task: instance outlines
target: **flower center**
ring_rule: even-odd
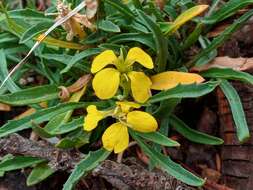
[[[132,68],[122,56],[119,56],[115,64],[116,67],[119,72],[123,74],[123,73],[127,73],[132,70]]]

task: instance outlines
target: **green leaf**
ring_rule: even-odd
[[[58,97],[58,94],[60,90],[54,85],[43,85],[45,86],[40,86],[22,90],[9,94],[4,95],[0,95],[0,101],[1,103],[5,103],[10,105],[19,106],[32,104],[59,98]]]
[[[57,148],[67,149],[72,148],[79,148],[84,145],[88,143],[89,143],[89,141],[91,133],[89,132],[87,132],[81,129],[82,130],[75,131],[69,134],[65,137],[60,140],[56,145]]]
[[[43,12],[39,12],[35,10],[27,8],[28,9],[20,9],[9,11],[8,12],[8,16],[13,19],[29,19],[29,21],[51,21],[53,20],[52,17],[48,17],[48,16],[46,17]]]
[[[153,116],[159,119],[163,120],[164,118],[168,118],[175,108],[181,101],[181,98],[175,98],[171,99],[168,99],[160,102],[160,105],[156,111],[152,113]]]
[[[4,171],[0,171],[0,177],[4,177],[5,173]]]
[[[60,125],[59,125],[54,128],[50,130],[50,134],[54,135],[58,135],[70,132],[81,127],[82,126],[83,126],[84,121],[84,117],[80,117],[82,118],[75,119],[70,122]]]
[[[182,48],[180,49],[184,50],[190,48],[196,41],[197,43],[197,41],[203,30],[204,24],[202,23],[198,23],[193,32],[190,33],[184,41],[182,45]]]
[[[244,82],[251,84],[253,84],[253,77],[252,75],[245,72],[233,70],[234,69],[227,68],[221,69],[223,68],[211,68],[209,69],[200,73],[204,77],[211,78],[228,79],[232,80],[236,80]]]
[[[1,33],[0,36],[0,44],[9,43],[16,43],[18,41],[17,37],[16,37],[13,35],[9,33]]]
[[[171,89],[163,91],[153,96],[149,99],[147,103],[153,103],[162,101],[167,99],[174,98],[194,98],[202,96],[207,94],[211,92],[218,86],[219,82],[215,81],[210,81],[210,82],[199,84],[181,85],[181,84]]]
[[[250,136],[250,135],[246,119],[243,108],[240,98],[238,94],[234,88],[228,81],[224,80],[223,80],[220,85],[220,86],[226,97],[229,103],[233,117],[235,124],[237,132],[237,136],[240,142],[245,142]]]
[[[54,136],[55,135],[52,135],[45,130],[44,128],[40,127],[40,125],[35,123],[32,121],[31,120],[32,129],[39,137],[44,138],[50,138]]]
[[[35,185],[46,179],[48,177],[54,173],[54,170],[50,167],[49,167],[47,163],[43,163],[39,164],[35,167],[34,168],[29,175],[26,182],[27,186],[30,186]]]
[[[14,158],[14,156],[10,154],[6,154],[6,155],[0,158],[1,160],[0,164],[1,163],[2,163],[7,160]],[[6,172],[1,170],[0,171],[0,177],[3,177],[4,176]]]
[[[45,160],[39,158],[31,157],[25,156],[27,157],[22,156],[18,156],[16,157],[12,157],[14,158],[7,159],[0,163],[0,171],[9,171],[21,169],[27,167],[40,163],[44,162]]]
[[[160,72],[165,70],[166,68],[168,53],[168,47],[167,40],[164,36],[158,25],[147,15],[142,11],[140,10],[137,11],[139,17],[144,25],[152,32],[156,46],[157,58],[158,71]]]
[[[5,54],[3,49],[1,49],[0,52],[0,80],[3,81],[7,77],[9,72],[8,71],[7,63]],[[10,92],[15,92],[19,90],[20,89],[14,82],[10,77],[6,82],[6,85],[5,85]],[[0,100],[1,102],[1,98]]]
[[[147,34],[131,33],[126,33],[128,34],[122,33],[124,34],[120,34],[113,36],[109,39],[108,38],[108,43],[116,43],[120,44],[122,43],[131,42],[133,41],[141,43],[147,46],[155,51],[156,50],[155,45],[155,43],[152,37],[152,35],[151,33]]]
[[[80,53],[76,54],[72,57],[68,63],[68,64],[61,72],[61,74],[63,74],[67,72],[79,61],[90,56],[97,54],[101,52],[101,49],[99,48],[91,48],[86,50],[85,50]]]
[[[122,14],[126,16],[126,18],[134,18],[135,16],[132,11],[127,7],[129,6],[127,6],[120,1],[118,0],[102,0],[113,7],[117,10]]]
[[[222,139],[206,134],[193,129],[188,126],[181,120],[174,115],[171,115],[169,121],[169,122],[173,127],[173,128],[187,139],[193,142],[203,144],[214,145],[218,145],[223,144],[224,141]]]
[[[210,62],[217,57],[218,53],[215,47],[214,49],[213,49],[202,57],[198,59],[196,63],[194,64],[197,65],[204,65]],[[200,35],[198,39],[200,44],[203,50],[204,49],[205,49],[211,45],[211,43],[209,39],[208,38],[201,35]]]
[[[208,24],[214,24],[223,20],[224,20],[229,17],[237,13],[237,11],[253,3],[253,0],[231,0],[226,3],[220,8],[210,16],[209,17],[205,17],[202,21],[203,23]]]
[[[113,32],[117,33],[121,31],[119,27],[119,26],[108,20],[100,20],[98,23],[98,29],[100,29],[107,32]]]
[[[158,144],[165,146],[172,147],[179,146],[181,145],[177,142],[165,136],[158,132],[145,133],[135,132],[137,135],[149,141],[151,141]]]
[[[47,121],[59,114],[67,112],[67,111],[79,108],[84,108],[91,104],[97,105],[95,104],[97,103],[66,103],[62,104],[35,112],[35,113],[23,118],[18,120],[14,120],[10,121],[4,125],[0,128],[0,137],[1,137],[29,128],[32,128],[31,121],[37,124]]]
[[[24,43],[33,38],[38,36],[40,34],[46,31],[53,23],[51,20],[51,22],[47,21],[49,22],[40,22],[32,26],[25,31],[22,35],[20,39],[20,43]]]
[[[189,185],[194,186],[201,186],[203,185],[205,181],[186,170],[181,166],[178,164],[174,162],[168,157],[153,149],[148,145],[143,142],[135,133],[133,130],[129,130],[131,135],[137,142],[146,155],[152,160],[156,167],[157,167],[171,175],[177,179]]]
[[[64,185],[63,190],[72,190],[77,182],[79,181],[79,179],[85,175],[91,170],[95,168],[99,165],[99,163],[103,161],[108,157],[111,152],[109,152],[103,148],[94,152],[90,152],[79,164],[77,164],[75,168],[71,174],[67,181]]]

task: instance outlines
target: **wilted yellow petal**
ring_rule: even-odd
[[[168,32],[167,31],[167,35],[169,33],[170,34],[175,32],[176,31],[184,24],[188,21],[197,16],[206,10],[209,6],[207,5],[198,5],[196,6],[195,6],[187,10],[177,17],[175,21],[172,24]]]
[[[129,79],[130,77],[131,83],[131,88],[134,99],[138,102],[143,103],[147,101],[151,95],[151,91],[150,90],[152,83],[150,79],[142,72],[137,72],[133,71],[129,73],[128,74]]]
[[[86,34],[84,30],[81,26],[75,19],[71,18],[69,19],[69,23],[74,34],[75,35],[79,35],[77,36],[81,39],[85,39],[83,38],[87,35]]]
[[[165,72],[152,76],[151,78],[152,84],[151,89],[158,90],[166,90],[174,87],[178,85],[179,84],[185,84],[200,83],[204,81],[205,79],[201,76],[197,74],[193,73],[180,72],[174,71],[167,71],[169,72]]]
[[[129,112],[127,116],[127,123],[131,126],[128,126],[135,130],[141,132],[152,132],[157,130],[158,126],[156,119],[153,116],[148,113],[141,111],[131,111],[133,112]]]
[[[115,153],[119,153],[123,151],[128,147],[129,141],[129,137],[128,130],[126,126],[118,122],[113,124],[105,130],[105,131],[102,137],[103,146],[106,150],[110,151],[114,150]]]
[[[116,102],[117,105],[120,106],[120,107],[122,111],[122,112],[127,113],[128,113],[131,108],[140,108],[141,106],[141,105],[134,102],[124,101],[122,102]]]
[[[104,115],[102,111],[98,111],[95,105],[91,105],[87,107],[87,111],[88,113],[84,120],[84,124],[83,127],[85,131],[90,131],[97,127],[98,122],[104,118]]]
[[[128,53],[126,59],[126,61],[132,63],[137,62],[144,66],[145,67],[149,69],[153,69],[154,65],[151,57],[145,52],[140,48],[136,47],[132,48],[131,48]]]
[[[120,73],[116,69],[110,68],[106,68],[96,74],[92,82],[93,88],[95,92],[96,95],[101,99],[109,99],[113,97],[116,93],[118,89],[120,81]]]
[[[111,50],[107,50],[101,53],[97,56],[94,59],[92,63],[91,70],[92,73],[95,73],[99,71],[105,67],[110,64],[114,64],[114,63],[117,59],[117,58],[113,51]]]

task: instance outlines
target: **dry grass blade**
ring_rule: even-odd
[[[80,3],[76,8],[69,12],[66,16],[59,19],[43,34],[38,38],[38,40],[30,50],[26,56],[15,66],[3,81],[0,87],[0,89],[2,88],[7,81],[12,75],[15,71],[23,65],[27,59],[32,53],[40,44],[55,28],[61,25],[69,19],[76,14],[82,9],[86,6],[86,2],[84,1]]]

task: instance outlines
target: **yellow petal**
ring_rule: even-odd
[[[96,95],[101,99],[109,99],[113,97],[116,93],[118,89],[120,81],[120,73],[116,69],[110,68],[106,68],[97,73],[94,78],[92,82],[93,88],[95,92]]]
[[[164,72],[153,76],[151,77],[152,83],[151,89],[158,90],[164,90],[172,88],[178,85],[179,84],[185,84],[200,83],[204,81],[205,79],[201,76],[197,74],[193,73],[180,72],[174,71],[167,71],[169,72]]]
[[[98,122],[104,118],[104,116],[103,112],[97,110],[96,106],[92,105],[91,105],[87,107],[87,111],[88,113],[84,120],[84,124],[83,127],[85,131],[90,131],[97,127]]]
[[[174,33],[176,31],[184,24],[188,21],[197,16],[206,10],[209,6],[207,5],[198,5],[196,6],[195,6],[187,10],[177,17],[175,21],[172,24],[168,32],[166,33],[169,34]]]
[[[119,153],[125,150],[128,146],[129,142],[129,138],[128,131],[126,126],[118,122],[113,124],[105,130],[105,131],[102,137],[103,146],[106,150],[110,151],[114,150],[115,153]]]
[[[132,63],[137,62],[144,66],[145,67],[149,69],[153,69],[154,65],[151,57],[145,52],[141,49],[137,47],[133,47],[135,48],[131,48],[128,53],[126,59],[126,61]]]
[[[92,73],[95,73],[99,71],[105,67],[110,64],[114,64],[114,63],[117,59],[117,58],[113,51],[111,50],[107,50],[101,53],[97,56],[94,59],[92,63],[91,70]]]
[[[157,130],[158,126],[156,119],[153,116],[148,113],[141,111],[131,111],[133,112],[129,112],[127,116],[127,123],[131,126],[128,126],[135,130],[141,132],[152,132]]]
[[[151,95],[151,91],[150,90],[152,83],[150,79],[142,72],[137,72],[133,71],[129,73],[128,74],[129,79],[130,77],[131,83],[131,88],[134,99],[138,102],[143,103],[147,101]]]
[[[122,111],[122,112],[127,113],[128,113],[131,108],[140,108],[141,106],[141,105],[134,102],[132,102],[126,101],[120,102],[119,101],[115,103],[119,106],[120,106],[120,107]]]

